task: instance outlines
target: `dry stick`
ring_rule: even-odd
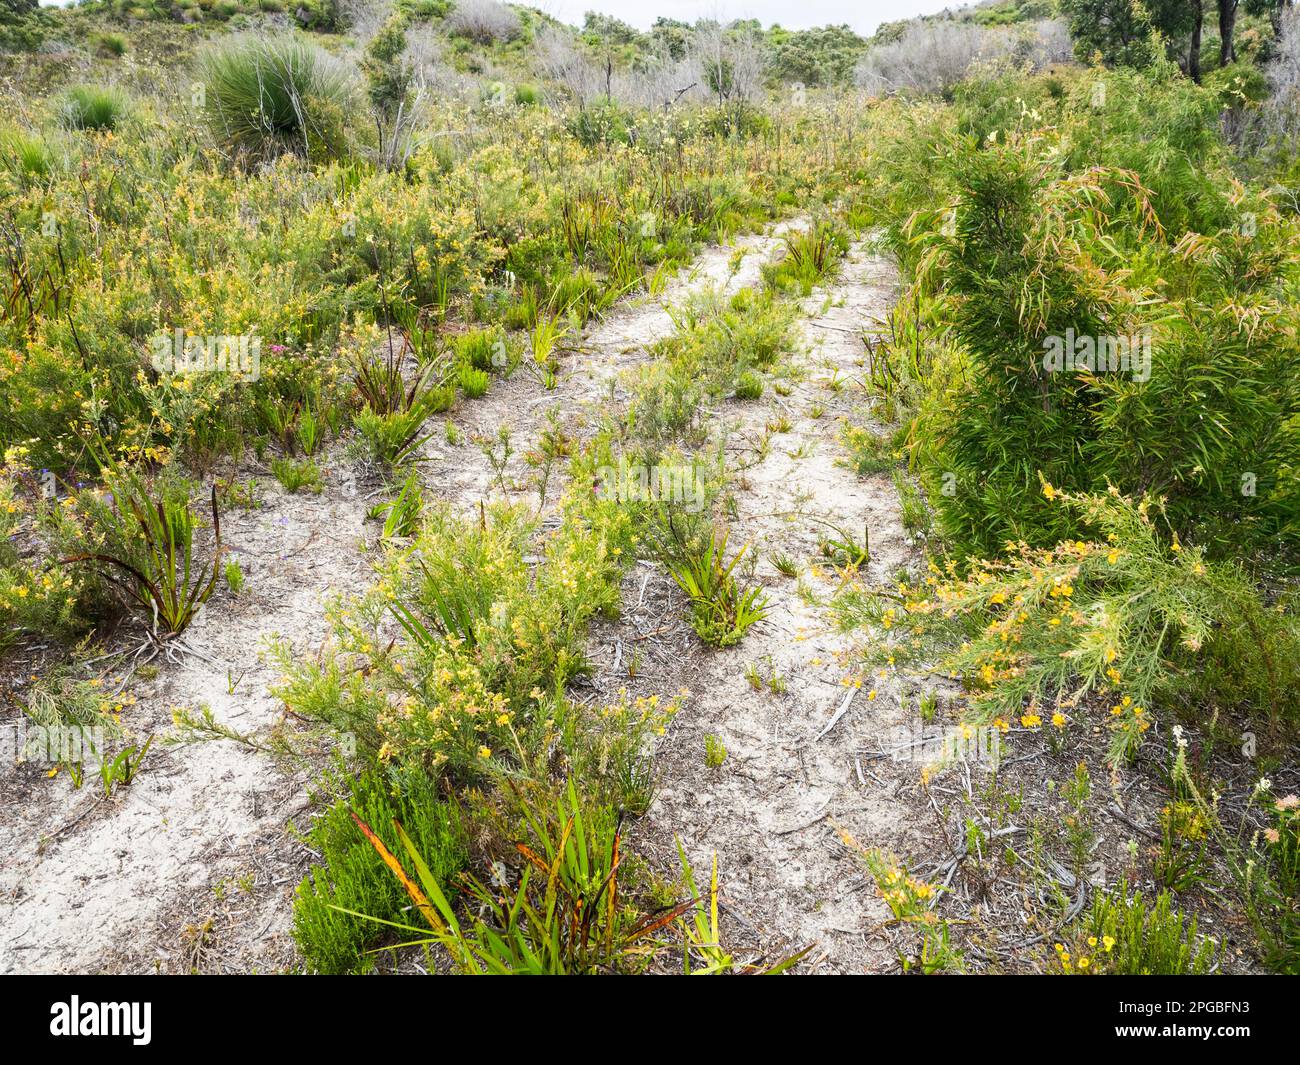
[[[1158,842],[1162,841],[1162,837],[1153,830],[1140,825],[1135,822],[1122,811],[1115,803],[1105,808],[1106,810],[1119,820],[1135,830]]]
[[[43,839],[47,843],[52,841],[64,832],[71,828],[83,820],[91,813],[104,803],[105,799],[101,797],[80,814],[68,821]]]
[[[830,804],[830,800],[828,800],[817,815],[811,819],[803,823],[788,828],[780,829],[773,829],[772,834],[780,836],[791,834],[805,829],[817,824],[827,816]]]
[[[857,688],[851,688],[839,707],[827,723],[815,738],[814,742],[820,739],[833,729],[849,708],[857,692]]]

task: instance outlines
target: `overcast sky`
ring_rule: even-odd
[[[946,3],[941,0],[530,0],[522,0],[565,22],[580,26],[586,11],[592,10],[615,16],[639,28],[648,29],[660,15],[691,23],[701,18],[715,18],[723,22],[738,18],[757,18],[766,26],[776,23],[788,28],[804,28],[833,24],[847,24],[864,36],[870,35],[880,23],[961,6],[961,0]],[[42,4],[67,3],[71,0],[42,0]]]

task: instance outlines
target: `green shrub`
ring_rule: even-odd
[[[399,358],[392,345],[387,345],[382,356],[371,353],[358,362],[352,379],[365,406],[352,419],[371,457],[379,462],[392,466],[404,463],[431,434],[421,435],[424,424],[431,415],[449,409],[455,400],[455,385],[441,382],[436,364],[428,363],[409,385],[403,375]]]
[[[201,520],[190,499],[190,485],[168,469],[152,483],[134,470],[105,471],[109,491],[102,496],[89,490],[78,495],[78,505],[83,513],[83,526],[65,518],[66,527],[73,537],[68,544],[74,552],[61,561],[92,566],[117,590],[157,637],[182,634],[212,595],[219,576],[222,550],[216,488],[211,489],[210,500],[213,540],[208,559],[203,559],[194,537]]]
[[[764,389],[764,383],[761,375],[752,371],[746,370],[740,374],[736,384],[735,393],[736,398],[742,400],[756,400],[762,396]]]
[[[402,58],[406,45],[406,17],[400,13],[395,13],[386,20],[367,44],[361,66],[367,81],[369,97],[373,106],[382,114],[391,119],[399,109],[408,103],[413,80],[413,70]]]
[[[1202,549],[1163,538],[1147,503],[1136,504],[1119,495],[1071,496],[1044,484],[1043,492],[1076,512],[1099,539],[1065,541],[1049,550],[1015,546],[1002,561],[972,561],[965,577],[951,561],[945,573],[933,564],[925,581],[903,582],[888,590],[870,591],[855,581],[836,597],[836,613],[845,629],[868,627],[878,635],[864,652],[871,663],[937,660],[938,670],[963,680],[967,715],[973,722],[1038,729],[1050,713],[1053,728],[1064,729],[1087,708],[1086,696],[1097,691],[1108,698],[1113,761],[1132,755],[1148,730],[1155,701],[1177,708],[1193,692],[1209,695],[1218,705],[1294,719],[1297,708],[1290,694],[1300,689],[1300,626],[1295,617],[1263,606],[1256,591],[1232,565],[1207,562]],[[1246,648],[1243,632],[1253,633],[1254,650]],[[1212,692],[1203,692],[1208,677],[1215,682]]]
[[[201,54],[198,66],[209,124],[216,139],[229,150],[265,160],[289,151],[313,161],[341,158],[349,149],[347,118],[356,104],[353,79],[342,63],[317,46],[288,37],[234,37]]]
[[[767,617],[768,599],[759,586],[745,584],[734,573],[748,547],[743,547],[731,559],[727,559],[727,534],[716,535],[711,531],[703,538],[681,538],[669,545],[668,567],[676,583],[690,601],[693,627],[703,641],[714,646],[725,647],[738,643],[753,625]]]
[[[564,790],[535,787],[512,789],[528,836],[515,847],[523,857],[519,874],[509,885],[486,884],[475,878],[467,878],[467,892],[475,905],[461,922],[420,845],[406,834],[395,849],[379,838],[371,843],[389,867],[410,867],[392,880],[403,885],[415,908],[404,926],[420,943],[442,945],[462,974],[578,975],[620,971],[634,962],[636,942],[668,924],[691,903],[672,909],[667,916],[653,913],[639,920],[617,901],[622,818],[611,808],[582,801],[571,778]]]
[[[765,283],[779,292],[784,292],[806,297],[847,251],[848,235],[831,222],[822,219],[805,230],[788,234],[783,238],[784,254],[777,262],[765,265],[762,270]]]
[[[487,372],[476,368],[469,364],[462,364],[459,368],[457,374],[457,383],[464,394],[471,399],[482,398],[487,392],[489,385],[489,376]]]
[[[369,970],[374,961],[366,952],[394,936],[382,925],[342,911],[348,910],[389,921],[409,922],[407,896],[353,819],[360,818],[391,848],[399,847],[395,820],[416,844],[437,880],[448,893],[453,877],[465,866],[468,856],[459,808],[439,796],[435,782],[418,766],[369,769],[350,782],[346,795],[334,803],[308,832],[307,843],[322,856],[297,889],[294,907],[294,934],[310,970],[323,974],[337,974]]]
[[[618,602],[618,561],[631,558],[632,517],[620,503],[597,498],[591,473],[585,471],[566,504],[584,508],[586,518],[547,540],[541,560],[531,565],[533,525],[519,508],[489,508],[471,520],[460,520],[444,508],[428,510],[412,544],[385,555],[375,590],[332,615],[334,645],[315,662],[279,653],[287,679],[276,691],[299,713],[354,733],[368,754],[380,749],[423,758],[457,781],[477,781],[496,763],[531,766],[535,759],[548,760],[556,742],[574,743],[576,724],[557,694],[587,667],[585,644],[588,625],[597,611],[608,611]],[[398,643],[379,639],[374,626],[396,623],[403,629]],[[602,767],[615,768],[617,743],[604,740]],[[627,749],[629,766],[643,750],[639,739]],[[347,664],[362,655],[370,665],[357,669]]]
[[[1114,891],[1095,895],[1089,914],[1076,925],[1069,942],[1056,944],[1055,971],[1072,974],[1153,975],[1204,975],[1214,968],[1218,951],[1216,943],[1198,934],[1196,918],[1187,919],[1174,907],[1172,894],[1162,890],[1151,904],[1137,891],[1130,898],[1128,882],[1122,881]]]
[[[452,348],[459,363],[480,371],[489,372],[501,361],[500,353],[504,351],[502,335],[499,329],[478,329],[469,331],[454,338],[452,342]]]
[[[116,129],[126,116],[129,108],[128,99],[123,91],[113,86],[85,85],[72,87],[64,95],[60,103],[58,113],[61,122],[70,129],[109,131]]]
[[[295,494],[304,488],[313,493],[318,494],[322,488],[320,471],[315,461],[309,458],[300,461],[284,456],[273,459],[271,465],[273,474],[289,494]]]
[[[1174,528],[1222,553],[1258,548],[1280,535],[1300,544],[1300,485],[1290,472],[1300,465],[1300,403],[1291,384],[1300,372],[1300,355],[1289,341],[1286,307],[1267,291],[1286,277],[1277,244],[1283,231],[1261,214],[1258,234],[1249,241],[1227,232],[1203,240],[1179,261],[1166,252],[1138,177],[1102,170],[1050,182],[1030,143],[966,150],[957,166],[960,190],[954,238],[942,244],[953,332],[969,356],[968,385],[925,414],[922,434],[934,442],[928,480],[952,474],[956,490],[935,497],[944,528],[959,550],[989,555],[1010,539],[1043,546],[1078,532],[1038,491],[1038,474],[1069,490],[1101,491],[1106,484],[1163,495]],[[1118,260],[1101,269],[1119,239],[1138,244],[1137,259],[1159,262],[1177,285],[1138,299]],[[1123,339],[1129,364],[1091,370],[1053,362],[1053,356]],[[1107,213],[1114,188],[1125,192],[1126,207]]]

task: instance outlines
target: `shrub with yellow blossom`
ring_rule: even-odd
[[[918,930],[916,957],[899,952],[899,960],[905,972],[916,966],[925,974],[960,970],[962,965],[961,951],[951,945],[948,923],[934,911],[941,889],[910,875],[897,859],[878,850],[863,846],[849,832],[840,828],[841,840],[863,861],[876,883],[878,891],[898,924]]]
[[[1053,498],[1074,510],[1098,538],[1066,541],[1048,550],[1009,543],[1003,560],[969,560],[963,575],[956,562],[930,563],[925,578],[890,589],[870,589],[855,579],[838,594],[835,607],[841,627],[880,634],[863,652],[869,659],[930,664],[962,681],[966,688],[966,714],[972,721],[1019,720],[1025,728],[1037,729],[1050,708],[1053,727],[1062,730],[1093,693],[1109,699],[1112,760],[1130,757],[1151,725],[1150,709],[1157,700],[1172,704],[1207,676],[1218,678],[1220,703],[1283,712],[1289,709],[1284,688],[1300,666],[1279,652],[1282,647],[1300,648],[1300,626],[1293,615],[1265,608],[1253,588],[1232,567],[1206,562],[1199,547],[1170,543],[1157,526],[1158,505],[1117,494],[1079,495],[1053,489]],[[1242,650],[1236,635],[1249,626],[1267,637],[1252,654]]]

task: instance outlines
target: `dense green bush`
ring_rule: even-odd
[[[84,85],[68,89],[59,106],[59,117],[62,123],[72,129],[107,131],[115,129],[126,115],[128,108],[127,98],[121,90],[111,86]]]
[[[337,60],[317,46],[288,37],[261,38],[252,36],[230,38],[206,52],[199,59],[199,73],[204,89],[205,106],[214,137],[229,150],[264,160],[288,151],[314,161],[345,156],[349,143],[347,117],[355,102],[355,88],[349,71]]]
[[[1044,547],[1082,531],[1040,491],[1039,474],[1058,487],[1099,493],[1112,484],[1124,492],[1165,497],[1172,530],[1208,546],[1215,556],[1294,554],[1300,543],[1300,353],[1293,341],[1295,283],[1294,224],[1265,194],[1236,186],[1212,131],[1210,94],[1191,85],[1127,79],[1118,90],[1109,74],[1106,92],[1092,97],[1086,84],[1071,98],[1034,100],[1053,113],[1053,126],[1023,100],[998,122],[975,125],[984,93],[1005,101],[1006,88],[973,85],[925,137],[942,152],[937,175],[924,175],[913,145],[897,149],[898,178],[939,188],[953,207],[914,213],[897,222],[896,239],[921,288],[942,300],[941,322],[962,352],[962,363],[935,382],[918,414],[912,441],[947,534],[957,551],[994,556],[1009,539]],[[1132,360],[1112,367],[1053,361],[1063,349],[1104,351],[1122,340]]]
[[[294,933],[310,969],[326,975],[369,970],[374,960],[365,953],[386,938],[385,926],[341,911],[350,910],[383,920],[409,923],[407,896],[358,827],[354,815],[364,821],[395,852],[401,851],[393,822],[397,820],[418,848],[445,891],[449,891],[452,878],[464,867],[468,857],[460,814],[456,806],[440,798],[433,780],[419,768],[373,768],[351,781],[345,796],[334,803],[312,827],[306,840],[322,857],[299,886],[294,908]]]

